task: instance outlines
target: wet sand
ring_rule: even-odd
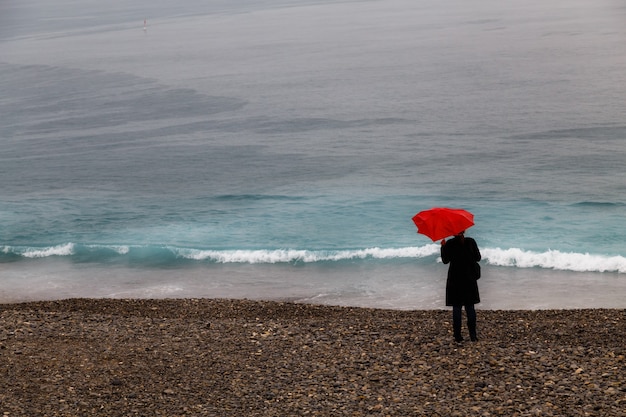
[[[401,311],[238,300],[142,300],[74,299],[70,300],[0,305],[0,364],[3,374],[0,390],[0,413],[9,416],[335,416],[397,416],[418,415],[441,416],[626,416],[626,309],[510,311],[478,311],[479,342],[453,343],[449,310]]]

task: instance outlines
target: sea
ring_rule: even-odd
[[[112,0],[104,2],[69,0],[27,0],[0,4],[0,303],[71,298],[232,298],[410,310],[444,308],[447,265],[440,263],[439,244],[418,233],[411,216],[430,207],[462,208],[473,212],[476,224],[465,232],[476,240],[482,253],[481,309],[626,308],[626,4],[605,0],[344,0]]]

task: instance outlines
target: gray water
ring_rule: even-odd
[[[626,8],[613,2],[419,2],[395,0],[336,2],[141,2],[119,1],[103,3],[30,1],[3,7],[0,16],[0,176],[0,256],[2,300],[84,297],[220,297],[284,299],[324,303],[400,308],[440,308],[446,269],[438,259],[438,245],[417,233],[410,219],[416,212],[434,206],[464,207],[475,214],[476,225],[469,230],[483,251],[482,307],[492,308],[624,307],[625,282],[626,132],[625,115]]]

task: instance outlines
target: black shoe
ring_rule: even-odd
[[[465,340],[461,337],[455,337],[455,342],[457,343],[461,343]]]
[[[475,336],[473,336],[472,338],[471,336],[471,341],[473,342],[477,342],[478,340],[479,339]]]

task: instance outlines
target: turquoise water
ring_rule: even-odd
[[[438,261],[438,244],[417,233],[410,219],[418,211],[435,206],[461,207],[474,212],[476,225],[467,232],[477,240],[484,257],[483,304],[487,308],[622,307],[626,288],[626,126],[623,119],[626,108],[626,30],[622,24],[626,10],[613,5],[576,2],[567,10],[538,1],[515,6],[486,1],[471,6],[461,2],[386,2],[306,3],[255,2],[174,5],[166,1],[141,5],[122,1],[105,6],[61,4],[52,10],[36,3],[14,6],[0,36],[0,174],[3,180],[0,190],[0,299],[11,300],[78,296],[217,297],[290,299],[325,303],[410,308],[441,308],[445,267]]]

